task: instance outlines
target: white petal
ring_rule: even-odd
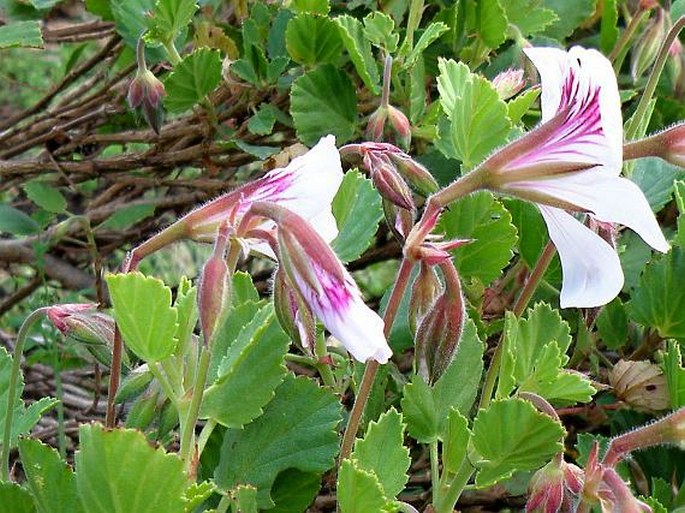
[[[309,220],[311,225],[324,240],[329,243],[337,237],[338,233],[337,221],[330,210],[325,210]]]
[[[576,205],[592,213],[598,220],[620,224],[628,227],[637,232],[644,241],[658,251],[665,252],[669,251],[669,246],[644,195],[638,186],[626,178],[611,176],[590,170],[589,171],[547,180],[515,184],[514,188],[520,187],[533,189]]]
[[[392,351],[388,345],[384,333],[384,324],[382,319],[372,310],[368,307],[358,295],[354,294],[353,298],[344,311],[338,312],[322,312],[321,318],[326,327],[343,345],[357,361],[363,362],[372,359],[384,365],[392,355]]]
[[[542,87],[541,99],[542,117],[542,122],[546,122],[550,119],[558,112],[564,79],[568,66],[568,53],[558,48],[543,47],[525,48],[524,52],[534,65],[540,75]]]
[[[604,240],[565,211],[551,207],[539,206],[548,228],[550,237],[557,248],[561,260],[563,281],[560,299],[561,308],[576,307],[594,307],[604,305],[615,298],[623,286],[624,278],[619,258],[613,248]]]

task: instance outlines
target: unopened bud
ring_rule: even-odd
[[[661,152],[659,156],[665,160],[680,167],[685,168],[685,123],[682,122],[656,135],[660,144],[658,146]]]
[[[226,221],[219,226],[212,254],[205,264],[201,274],[197,297],[200,322],[205,344],[209,345],[223,319],[230,302],[230,280],[228,275],[229,271],[226,262],[226,253],[229,243],[229,227]]]
[[[390,104],[388,107],[388,117],[392,130],[394,131],[397,144],[404,149],[408,150],[411,143],[411,125],[408,119],[404,113]]]
[[[164,110],[162,106],[162,99],[166,94],[164,86],[146,66],[144,53],[145,47],[142,36],[138,41],[136,57],[138,66],[136,75],[129,86],[127,100],[131,109],[140,110],[149,126],[158,134],[159,134],[164,117]]]
[[[631,75],[634,82],[638,80],[644,73],[655,61],[660,47],[668,31],[668,16],[666,12],[663,8],[659,7],[655,10],[655,15],[649,22],[643,33],[635,44],[631,56]]]
[[[158,402],[159,398],[159,390],[150,390],[136,399],[127,415],[126,422],[126,427],[143,431],[147,429],[152,423],[157,413]]]
[[[368,140],[377,141],[381,141],[383,138],[385,124],[388,117],[388,107],[380,106],[369,118],[365,135]]]
[[[507,69],[493,78],[492,83],[493,86],[502,100],[506,100],[516,95],[525,85],[524,72],[522,69]]]
[[[439,185],[427,168],[412,158],[407,153],[391,151],[387,153],[391,160],[402,177],[413,187],[420,193],[425,196],[435,193],[439,189]]]
[[[279,267],[273,276],[273,297],[276,316],[282,328],[290,337],[292,341],[306,353],[313,356],[316,333],[314,315],[294,287],[287,283],[285,272]]]
[[[413,211],[415,207],[411,191],[390,160],[386,155],[369,152],[365,155],[364,160],[365,164],[371,175],[372,182],[383,198],[402,208]]]
[[[451,362],[459,343],[463,329],[465,317],[464,299],[456,270],[450,261],[441,266],[445,275],[445,290],[436,300],[429,312],[424,316],[418,326],[415,339],[417,372],[429,383],[434,383],[440,378]]]
[[[605,468],[603,474],[603,480],[604,486],[609,493],[605,493],[602,501],[603,509],[608,511],[626,513],[652,513],[652,508],[645,503],[637,499],[633,494],[628,485],[620,476],[614,468]]]
[[[387,224],[398,241],[402,243],[412,228],[414,223],[414,212],[400,207],[385,199],[382,200],[383,211]]]
[[[114,401],[119,404],[139,395],[151,382],[154,377],[147,364],[143,364],[130,371],[124,378],[118,390]]]
[[[558,462],[552,461],[544,467],[536,472],[530,483],[530,495],[525,508],[526,513],[557,513],[561,509],[564,497],[564,473],[560,467]]]
[[[437,296],[441,291],[442,287],[437,275],[432,266],[425,263],[421,263],[419,272],[412,286],[409,307],[409,325],[412,332],[416,332],[417,326],[434,303]]]

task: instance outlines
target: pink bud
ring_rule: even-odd
[[[402,208],[412,211],[415,209],[412,195],[406,183],[399,174],[388,157],[383,154],[377,154],[373,152],[369,152],[364,156],[364,161],[371,174],[371,178],[376,188],[382,196],[389,201]]]
[[[281,326],[294,342],[305,352],[312,356],[316,337],[314,317],[312,311],[306,304],[295,288],[288,285],[284,271],[278,267],[273,278],[273,293],[275,312]]]
[[[420,270],[412,286],[409,307],[409,324],[412,332],[416,332],[417,326],[421,321],[426,313],[430,310],[437,296],[442,290],[442,286],[432,266],[422,262],[420,265]]]
[[[506,100],[517,94],[525,85],[524,72],[522,69],[512,69],[510,68],[500,73],[492,79],[492,84],[497,91],[502,100]]]
[[[197,299],[200,322],[205,344],[209,345],[222,321],[230,302],[230,280],[228,267],[226,263],[226,253],[229,243],[229,226],[227,222],[223,222],[218,229],[213,252],[203,267],[199,282]]]
[[[388,117],[388,109],[384,106],[380,106],[369,118],[366,130],[366,138],[375,141],[381,141],[383,138],[385,124]]]
[[[657,133],[658,143],[657,148],[660,152],[659,156],[665,160],[675,165],[685,168],[685,123],[682,122],[678,124],[658,134]]]
[[[390,105],[388,107],[388,118],[390,122],[390,125],[395,133],[398,145],[405,149],[409,148],[411,141],[412,132],[411,131],[411,125],[405,114],[398,109]]]
[[[530,495],[525,508],[526,513],[556,513],[560,511],[564,497],[564,473],[557,462],[553,461],[538,471],[533,477],[530,484]]]
[[[86,311],[92,311],[98,309],[96,304],[89,303],[87,304],[65,304],[53,305],[47,309],[47,317],[60,332],[67,336],[70,336],[69,327],[67,321],[69,318],[78,313]]]
[[[427,196],[435,192],[439,189],[439,185],[427,168],[412,158],[407,154],[403,152],[389,152],[388,154],[401,176],[423,195]]]
[[[158,134],[165,114],[162,105],[162,99],[166,94],[163,83],[156,78],[152,72],[147,69],[139,69],[136,74],[129,87],[127,99],[130,107],[136,110],[140,109],[150,127]]]

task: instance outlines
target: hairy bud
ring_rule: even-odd
[[[201,274],[197,297],[200,323],[205,342],[208,346],[217,329],[220,325],[230,301],[230,279],[226,262],[226,253],[228,246],[229,227],[226,221],[220,225],[216,238],[213,253],[205,264]]]
[[[493,78],[492,83],[498,94],[502,100],[506,100],[516,95],[525,85],[524,73],[522,69],[507,69]]]

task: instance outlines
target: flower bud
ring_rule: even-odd
[[[626,482],[622,479],[614,468],[605,468],[603,474],[603,483],[606,490],[604,494],[603,500],[600,501],[602,505],[602,511],[618,512],[625,513],[652,513],[652,508],[643,502],[638,500],[633,494]]]
[[[530,495],[526,505],[525,513],[555,513],[561,511],[573,511],[572,505],[574,504],[582,489],[584,479],[583,472],[578,466],[566,463],[559,455],[535,474],[530,483]]]
[[[408,151],[411,141],[411,125],[405,114],[390,104],[388,107],[388,118],[390,122],[390,125],[394,132],[396,137],[396,141],[399,146]]]
[[[412,211],[399,207],[393,203],[383,198],[382,203],[383,211],[387,224],[398,241],[403,242],[413,226],[414,220],[414,215]]]
[[[417,372],[429,383],[434,383],[440,378],[451,362],[459,343],[463,328],[465,316],[464,300],[456,270],[451,262],[445,262],[440,266],[445,275],[445,290],[437,299],[427,314],[423,317],[416,331],[415,342],[415,353]]]
[[[405,153],[400,151],[388,151],[388,155],[398,171],[403,178],[422,195],[427,196],[434,193],[439,189],[439,185],[428,169]]]
[[[368,139],[374,141],[381,141],[383,138],[385,124],[388,117],[388,108],[384,106],[380,106],[369,118],[366,129],[365,136]]]
[[[516,95],[525,85],[524,72],[522,69],[512,69],[510,68],[500,73],[492,79],[492,85],[494,86],[501,100],[506,100]]]
[[[213,253],[204,265],[200,278],[197,297],[200,323],[205,343],[209,345],[222,321],[230,302],[230,281],[229,272],[226,262],[226,253],[229,243],[229,227],[227,222],[223,222],[220,226],[215,241]]]
[[[661,150],[659,156],[670,163],[680,167],[685,168],[685,123],[682,122],[656,135],[659,143],[657,147]]]
[[[294,342],[306,353],[313,357],[316,333],[313,313],[295,289],[288,285],[284,270],[279,267],[274,274],[273,281],[273,296],[276,316],[281,326]]]
[[[152,381],[153,377],[152,373],[149,369],[148,365],[146,363],[137,367],[129,372],[122,381],[115,398],[115,403],[119,404],[139,395]]]
[[[638,80],[644,73],[654,62],[656,58],[660,47],[668,31],[668,16],[666,12],[663,8],[659,7],[655,11],[655,15],[649,22],[643,33],[635,44],[631,56],[631,75],[634,82]]]
[[[406,183],[399,174],[389,159],[386,155],[369,152],[365,155],[364,160],[366,166],[370,172],[372,181],[382,197],[402,208],[412,211],[415,209],[412,195]]]
[[[159,134],[164,117],[164,111],[162,105],[162,99],[166,94],[164,86],[146,66],[144,54],[145,46],[142,38],[140,38],[137,45],[137,51],[136,56],[138,67],[136,75],[129,86],[127,98],[128,103],[131,109],[140,110],[149,126],[158,134]]]
[[[442,291],[442,286],[432,266],[425,263],[421,262],[419,272],[412,286],[409,307],[409,322],[410,330],[415,333],[418,325],[434,303],[437,296]]]
[[[145,430],[151,425],[156,415],[159,397],[159,390],[150,390],[136,399],[127,415],[126,422],[126,427],[134,429]]]

